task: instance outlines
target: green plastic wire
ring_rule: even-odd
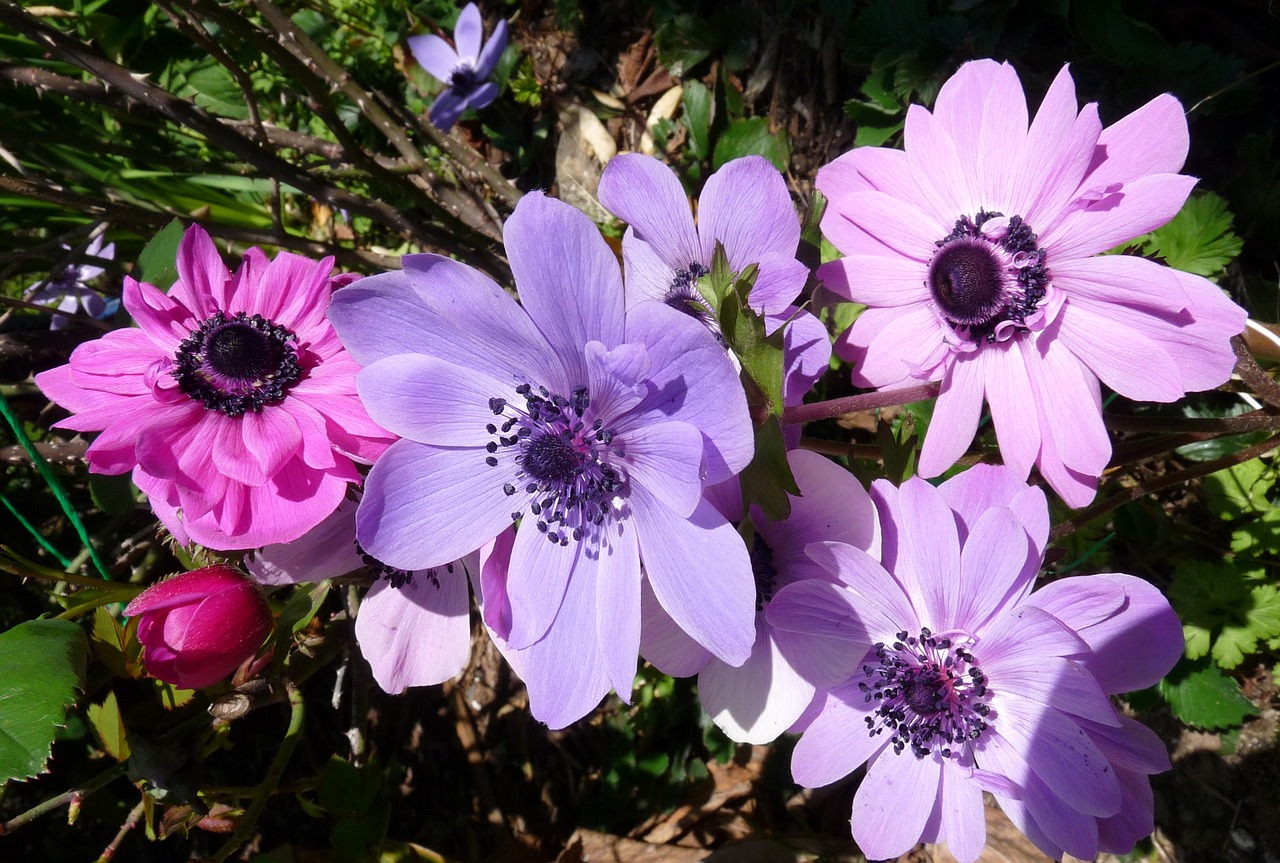
[[[1059,572],[1068,573],[1083,565],[1103,546],[1116,537],[1116,532],[1112,531],[1092,544],[1075,560],[1068,565],[1059,568]]]
[[[69,569],[72,561],[54,547],[20,512],[4,494],[0,493],[0,501],[17,520],[40,545],[43,549],[57,559],[64,569]]]
[[[103,579],[109,579],[108,570],[92,543],[82,522],[60,482],[48,463],[35,447],[12,410],[4,394],[0,391],[0,410],[17,440],[31,459],[37,470],[47,484],[87,550],[91,560]]]

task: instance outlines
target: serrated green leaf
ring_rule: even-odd
[[[114,691],[111,691],[102,704],[90,704],[87,711],[89,721],[105,751],[118,761],[125,761],[130,754],[126,731]]]
[[[1169,591],[1169,598],[1183,623],[1187,657],[1196,660],[1209,652],[1217,664],[1224,668],[1235,668],[1246,656],[1258,651],[1258,642],[1280,636],[1280,590],[1269,584],[1249,585],[1249,581],[1256,573],[1225,562],[1183,561],[1177,565],[1173,584]]]
[[[1210,510],[1224,519],[1237,517],[1243,513],[1268,511],[1270,506],[1267,496],[1275,481],[1274,471],[1259,459],[1254,459],[1208,475],[1201,480],[1208,498],[1208,505]]]
[[[0,681],[0,780],[30,778],[44,771],[57,728],[65,724],[65,708],[75,702],[75,691],[84,689],[87,657],[87,639],[83,630],[75,623],[49,619],[24,622],[0,634],[0,668],[5,669]]]
[[[139,254],[131,276],[139,281],[148,283],[161,290],[167,290],[177,279],[176,259],[178,246],[185,229],[179,219],[175,219],[162,229],[150,240]]]
[[[800,493],[787,459],[786,443],[778,419],[772,416],[755,429],[755,453],[751,462],[740,474],[744,510],[754,503],[773,521],[783,521],[790,515],[791,507],[790,495],[799,497]]]
[[[246,120],[250,116],[242,90],[228,70],[213,60],[207,64],[191,71],[187,76],[187,85],[194,93],[194,104],[213,113],[236,120]]]
[[[1189,726],[1207,730],[1220,730],[1241,724],[1245,718],[1257,715],[1257,709],[1240,691],[1238,684],[1215,667],[1203,662],[1193,663],[1184,661],[1179,663],[1167,677],[1159,683],[1157,689],[1178,719]]]
[[[784,335],[782,326],[767,336],[765,331],[766,321],[750,307],[747,300],[758,270],[753,263],[735,278],[732,289],[722,297],[719,309],[720,333],[741,364],[743,371],[759,391],[756,399],[748,387],[748,405],[759,404],[758,396],[762,396],[771,415],[780,417],[783,410],[783,385],[785,376]]]
[[[1167,224],[1148,235],[1142,242],[1142,253],[1162,257],[1171,267],[1207,277],[1216,275],[1240,254],[1243,244],[1241,238],[1230,230],[1234,219],[1224,199],[1211,192],[1190,197],[1176,216]]]

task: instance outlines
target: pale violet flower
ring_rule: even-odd
[[[71,263],[55,278],[51,278],[27,297],[28,302],[49,307],[55,311],[51,318],[50,330],[61,330],[71,323],[70,317],[78,308],[94,319],[101,320],[111,316],[119,306],[119,299],[109,299],[88,284],[105,272],[103,268],[91,263],[79,264]],[[114,260],[115,248],[114,243],[104,244],[101,234],[84,249],[87,257]]]
[[[409,48],[420,66],[447,86],[437,97],[429,112],[430,122],[443,131],[450,129],[466,110],[484,108],[495,99],[499,91],[498,85],[487,80],[492,74],[507,43],[507,25],[504,19],[499,21],[487,42],[483,38],[483,21],[475,3],[469,3],[460,11],[454,31],[455,48],[442,38],[431,33],[408,38]]]

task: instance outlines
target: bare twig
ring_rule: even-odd
[[[834,418],[863,411],[899,405],[931,398],[939,393],[940,383],[932,382],[895,390],[884,390],[820,402],[809,403],[784,409],[781,421],[783,425],[798,425],[817,420]]]

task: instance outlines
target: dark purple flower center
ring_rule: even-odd
[[[181,343],[176,353],[173,374],[177,381],[180,391],[209,408],[232,416],[261,411],[264,406],[280,402],[303,374],[298,357],[297,336],[290,330],[258,315],[249,316],[243,311],[229,318],[219,310],[208,318]]]
[[[1038,237],[1019,215],[1003,221],[1001,213],[981,211],[971,220],[967,215],[958,220],[952,233],[936,243],[938,248],[929,264],[927,284],[941,313],[956,332],[971,341],[995,341],[999,327],[1007,322],[1015,329],[1025,328],[1025,321],[1038,307],[1045,295],[1049,280],[1045,250],[1037,246]],[[987,223],[999,218],[998,226]]]
[[[486,446],[486,463],[494,467],[507,463],[515,467],[514,481],[504,484],[504,492],[511,497],[522,491],[531,497],[527,510],[536,518],[536,528],[552,542],[566,547],[570,539],[579,541],[615,513],[615,503],[626,495],[626,478],[613,464],[613,460],[625,458],[625,451],[600,419],[590,419],[590,398],[585,386],[576,387],[568,397],[523,383],[515,389],[525,403],[523,409],[500,398],[490,398],[489,406],[495,416],[504,418],[501,424],[489,423],[485,429],[493,438]],[[511,514],[514,521],[525,514],[516,510]],[[511,459],[499,459],[500,454],[511,453]]]
[[[412,584],[417,573],[389,566],[366,552],[357,539],[355,544],[357,552],[365,564],[370,576],[376,580],[382,579],[388,581],[393,588],[399,589]],[[440,588],[436,568],[420,571],[436,589]],[[451,575],[454,571],[454,564],[450,563],[445,566],[445,571]]]
[[[697,283],[700,278],[708,274],[709,270],[700,264],[691,261],[686,268],[676,270],[671,285],[661,300],[664,304],[697,320],[709,329],[721,345],[728,350],[728,344],[724,338],[715,317],[714,311],[699,289]]]
[[[928,628],[922,628],[918,636],[910,636],[907,631],[898,632],[894,644],[877,643],[873,649],[875,659],[862,666],[863,679],[858,685],[868,703],[878,703],[872,715],[866,718],[869,735],[875,737],[889,730],[894,751],[900,754],[908,747],[918,759],[934,753],[944,758],[958,758],[965,744],[979,739],[989,726],[986,679],[969,650],[953,644],[950,638],[934,636]]]
[[[773,550],[759,533],[755,533],[749,555],[755,581],[756,591],[756,608],[759,612],[771,601],[777,588],[778,571],[773,562]]]
[[[469,64],[464,62],[453,69],[450,74],[449,86],[456,96],[464,98],[476,90],[481,82],[476,69]]]

